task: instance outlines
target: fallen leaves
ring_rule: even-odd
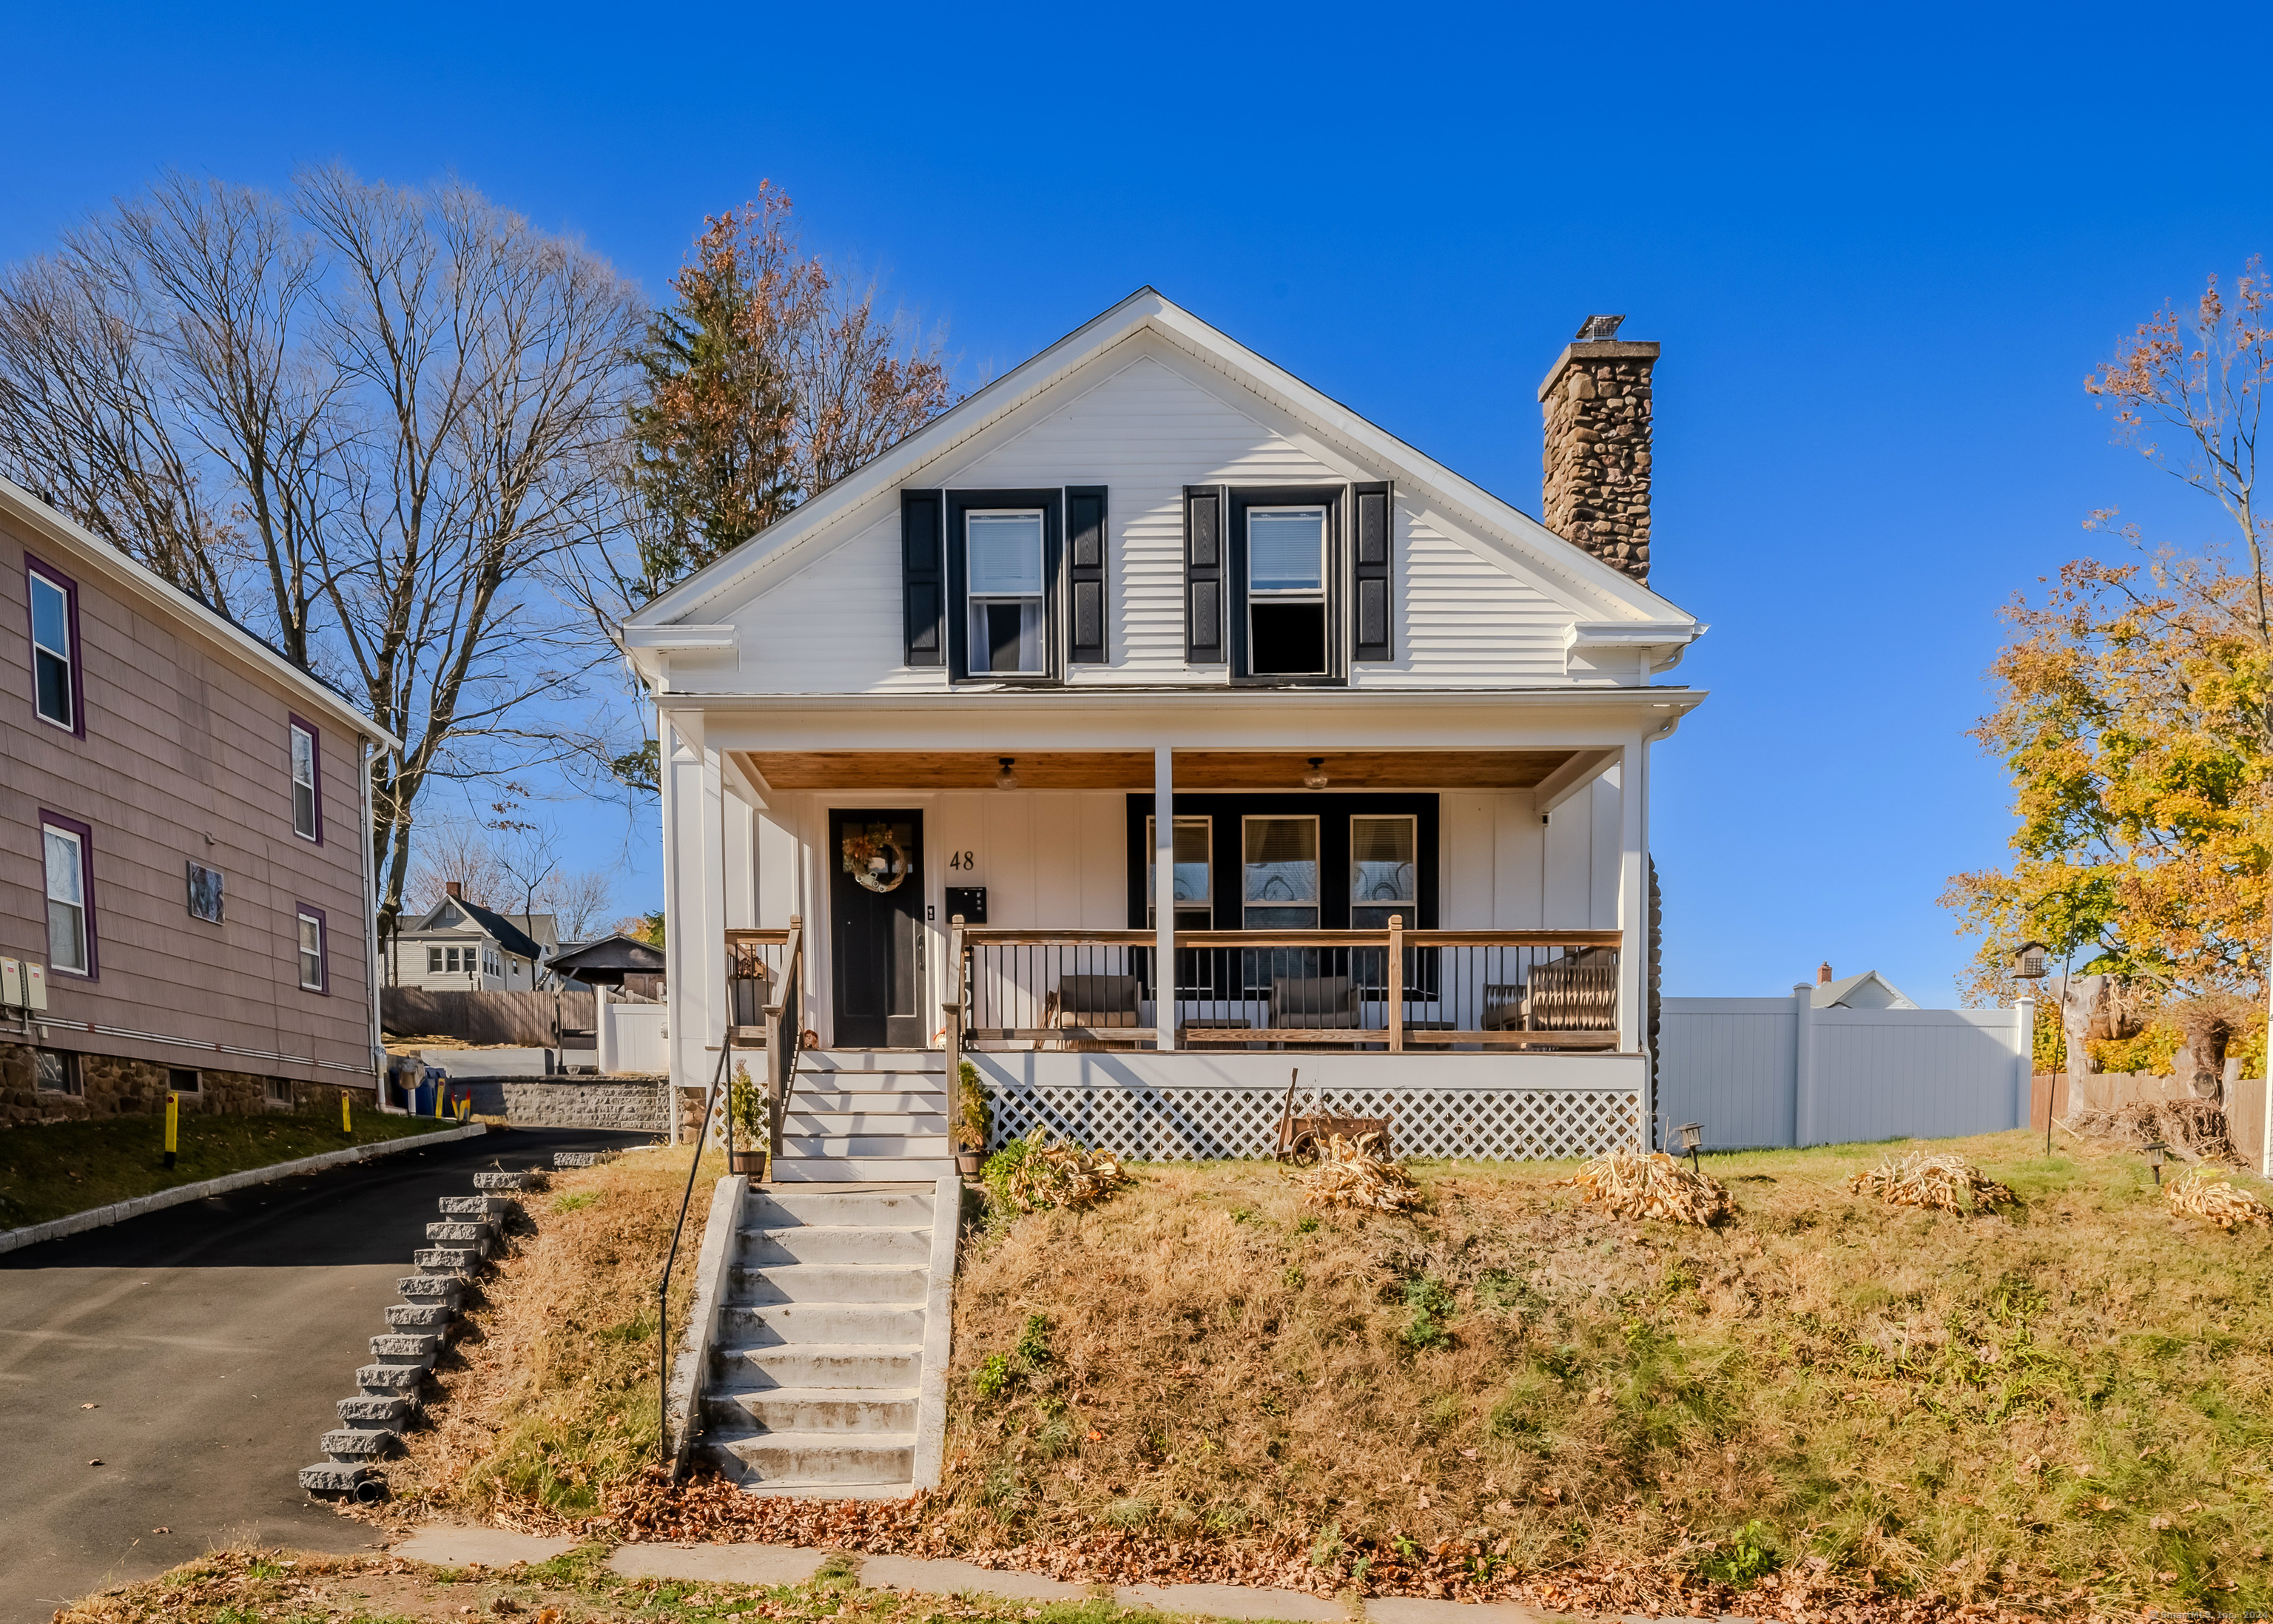
[[[1850,1176],[1846,1182],[1849,1191],[1874,1197],[1888,1204],[1970,1214],[2018,1202],[2013,1189],[1992,1179],[1958,1154],[1934,1155],[1920,1152]]]
[[[1735,1214],[1735,1206],[1726,1186],[1662,1152],[1617,1151],[1588,1161],[1567,1183],[1579,1188],[1583,1201],[1598,1201],[1617,1216],[1655,1218],[1706,1227]]]

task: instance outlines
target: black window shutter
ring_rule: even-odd
[[[1360,662],[1384,662],[1393,660],[1393,539],[1392,489],[1388,483],[1359,483],[1353,486],[1354,509],[1353,578],[1354,603],[1354,658]]]
[[[1070,588],[1070,631],[1068,653],[1069,663],[1107,663],[1107,587],[1109,576],[1106,486],[1070,486],[1066,489],[1068,574]]]
[[[944,664],[944,584],[941,543],[941,500],[936,491],[902,491],[904,595],[905,662],[910,667],[937,666]]]
[[[1192,664],[1222,663],[1227,658],[1223,621],[1226,490],[1221,486],[1187,486],[1185,495],[1187,662]]]

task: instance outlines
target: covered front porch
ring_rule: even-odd
[[[1164,722],[1121,704],[1078,715],[1072,696],[966,695],[962,707],[804,714],[791,703],[745,720],[711,712],[670,733],[665,779],[674,1082],[694,1091],[709,1086],[730,1029],[738,1050],[793,1040],[804,1053],[930,1052],[941,1076],[967,1057],[995,1087],[997,1136],[1039,1122],[1136,1154],[1240,1155],[1294,1080],[1303,1102],[1355,1104],[1357,1093],[1409,1095],[1397,1118],[1441,1122],[1438,1154],[1556,1154],[1647,1130],[1646,735],[1570,704],[1510,728],[1507,701],[1388,705],[1340,694],[1199,706],[1197,694],[1154,696],[1189,737],[1138,750],[1124,739]],[[1627,696],[1628,722],[1664,723]]]

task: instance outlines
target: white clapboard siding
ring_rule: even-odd
[[[1242,410],[1228,381],[1203,384],[1186,371],[1193,363],[1132,341],[1096,383],[1080,393],[1044,400],[1028,427],[924,473],[921,484],[957,489],[1023,489],[1100,483],[1107,488],[1110,570],[1109,664],[1070,669],[1069,683],[1223,682],[1224,670],[1184,664],[1182,490],[1192,483],[1331,484],[1374,477],[1376,472],[1323,460],[1266,423],[1267,408]],[[816,538],[815,557],[742,603],[717,611],[739,628],[739,670],[704,674],[703,683],[756,692],[886,692],[940,688],[947,679],[939,668],[904,669],[897,505],[877,502],[834,542]],[[1573,610],[1423,516],[1400,497],[1397,512],[1396,661],[1352,668],[1354,686],[1530,685],[1566,681],[1565,635]]]
[[[1666,1128],[1699,1122],[1708,1149],[1963,1136],[2012,1128],[2026,1122],[2028,1080],[2019,1019],[2014,1010],[1857,1010],[1810,1007],[1804,994],[1781,999],[1665,999],[1662,1005],[1658,1080],[1660,1119]]]

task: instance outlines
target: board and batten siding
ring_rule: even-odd
[[[76,738],[37,721],[32,707],[23,537],[0,526],[0,738],[10,765],[0,788],[0,953],[48,961],[39,812],[43,807],[91,826],[98,979],[49,976],[50,1012],[55,1017],[351,1066],[369,1075],[369,1012],[357,743],[329,721],[310,718],[319,734],[322,845],[298,837],[293,827],[288,717],[311,708],[274,679],[131,599],[58,550],[32,540],[27,550],[77,580],[86,737]],[[57,1023],[49,1030],[51,1045],[184,1066],[203,1066],[336,1082],[349,1079],[337,1069],[258,1060],[69,1031]],[[328,922],[329,995],[299,988],[296,905],[320,908]],[[185,864],[193,859],[224,873],[225,922],[216,926],[188,914]]]
[[[1080,393],[1038,406],[1039,417],[1009,437],[926,471],[919,483],[956,489],[1019,489],[1091,483],[1107,488],[1108,662],[1069,669],[1068,685],[1224,681],[1224,668],[1185,665],[1182,491],[1188,484],[1339,484],[1378,475],[1311,453],[1265,421],[1269,410],[1257,400],[1252,414],[1225,396],[1235,385],[1197,377],[1193,363],[1139,339],[1098,364],[1108,371]],[[844,537],[739,605],[716,613],[738,627],[739,673],[705,670],[700,685],[756,692],[889,692],[937,689],[948,681],[941,669],[903,666],[899,518],[896,496],[879,498],[845,523]],[[1400,491],[1394,513],[1394,661],[1351,667],[1353,686],[1526,685],[1564,681],[1570,610],[1417,512]]]
[[[2014,1008],[1977,1010],[1813,1008],[1805,991],[1781,999],[1664,999],[1658,1080],[1662,1123],[1699,1122],[1708,1149],[1964,1136],[2014,1128],[2028,1121],[2029,1035]]]

